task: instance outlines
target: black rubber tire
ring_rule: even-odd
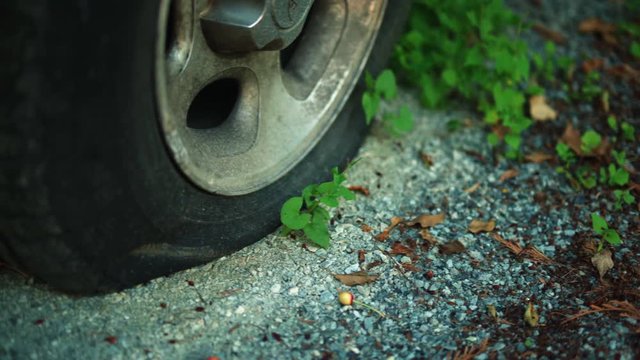
[[[0,254],[5,260],[62,290],[79,293],[103,292],[126,287],[210,260],[246,246],[272,231],[279,225],[279,208],[284,200],[308,184],[323,179],[333,165],[342,164],[356,152],[366,131],[360,103],[362,83],[353,93],[335,124],[312,152],[285,177],[261,191],[240,197],[215,196],[198,189],[182,176],[168,154],[159,131],[154,96],[154,49],[159,1],[68,1],[61,3],[50,1],[14,0],[0,4],[2,20],[1,60],[0,153]],[[389,3],[381,30],[367,67],[374,74],[382,69],[403,26],[411,1],[394,1]]]

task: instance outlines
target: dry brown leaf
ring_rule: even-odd
[[[601,69],[603,67],[604,63],[603,59],[598,58],[596,59],[591,59],[585,60],[582,64],[582,68],[585,73],[588,73],[592,71]]]
[[[427,214],[423,214],[418,216],[412,220],[405,223],[409,226],[413,226],[417,224],[424,228],[432,227],[443,222],[445,218],[445,214],[443,213],[433,215]]]
[[[534,152],[530,154],[524,156],[524,159],[528,161],[534,163],[540,163],[551,160],[555,157],[554,156],[543,152]]]
[[[399,224],[403,222],[403,219],[399,217],[392,217],[391,221],[389,226],[388,226],[379,234],[374,237],[378,241],[383,241],[387,240],[390,234],[390,231],[394,228]]]
[[[554,262],[532,245],[529,245],[523,249],[517,242],[506,240],[498,234],[492,233],[492,237],[510,250],[514,254],[517,256],[523,256],[535,262],[546,264],[550,264]]]
[[[468,229],[470,232],[475,234],[481,232],[490,232],[494,230],[496,224],[494,220],[491,220],[487,222],[480,220],[475,219],[469,224]]]
[[[601,280],[605,274],[612,268],[613,268],[614,264],[610,250],[605,249],[595,254],[591,259],[592,264],[597,269]]]
[[[627,64],[620,64],[615,66],[611,67],[606,70],[609,74],[620,77],[627,78],[640,79],[640,72]]]
[[[579,31],[587,33],[595,33],[600,34],[606,43],[611,44],[617,44],[617,40],[614,34],[616,30],[616,26],[612,24],[608,23],[596,18],[591,18],[582,21],[579,25]]]
[[[368,233],[372,231],[373,230],[370,226],[366,224],[362,224],[361,226],[361,230],[366,233]]]
[[[524,319],[527,324],[532,327],[536,327],[538,326],[539,316],[537,311],[532,302],[529,302],[526,308],[524,315]]]
[[[476,191],[480,188],[480,182],[477,182],[471,186],[463,191],[466,193],[472,193]]]
[[[449,242],[448,242],[439,246],[439,250],[440,254],[444,254],[445,255],[461,253],[465,251],[465,246],[458,240],[454,240]]]
[[[365,196],[369,196],[370,194],[370,193],[369,189],[363,186],[357,185],[351,185],[353,186],[349,186],[348,189],[353,192],[358,192],[364,195]]]
[[[531,115],[534,120],[539,121],[544,121],[555,120],[558,114],[553,108],[546,103],[546,98],[542,95],[536,95],[529,98],[529,110]]]
[[[487,350],[489,343],[489,338],[487,338],[477,345],[465,346],[462,350],[458,350],[452,354],[451,352],[447,355],[447,359],[456,360],[471,360],[475,358],[479,355]]]
[[[565,36],[561,33],[551,29],[540,23],[535,23],[533,26],[533,30],[535,31],[543,37],[554,42],[558,44],[564,44],[567,40]]]
[[[373,275],[369,274],[365,271],[359,271],[349,274],[333,274],[335,278],[343,284],[347,286],[353,286],[366,284],[375,281],[379,278],[379,275]]]
[[[437,243],[437,241],[435,237],[427,230],[429,229],[421,229],[419,233],[423,239],[432,245],[438,244]]]
[[[592,256],[596,253],[597,249],[597,243],[595,240],[591,239],[586,239],[582,244],[581,248],[584,254],[591,256]]]
[[[393,255],[411,255],[415,252],[414,251],[408,247],[403,245],[399,242],[395,241],[397,242],[394,242],[389,253]]]
[[[519,173],[517,170],[513,169],[509,169],[504,172],[501,175],[498,180],[499,182],[503,182],[507,180],[511,179],[517,176]]]
[[[561,140],[575,152],[578,154],[582,154],[581,145],[581,134],[579,130],[575,129],[571,123],[568,123],[562,135]]]
[[[420,272],[420,271],[414,264],[408,263],[401,263],[402,268],[407,271],[414,272]]]
[[[430,167],[434,164],[432,156],[429,155],[429,154],[422,152],[420,152],[420,157],[423,162],[426,165],[424,166]]]
[[[608,33],[616,31],[616,26],[612,24],[603,21],[597,18],[590,18],[584,20],[580,22],[579,27],[579,31],[587,33],[591,32],[602,33]]]

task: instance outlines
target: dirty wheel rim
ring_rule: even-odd
[[[292,45],[282,51],[258,51],[219,53],[210,49],[202,32],[200,16],[208,7],[207,0],[164,0],[161,5],[156,50],[155,78],[160,125],[168,150],[180,170],[191,182],[208,192],[225,195],[240,195],[254,192],[276,181],[304,158],[334,121],[358,79],[373,44],[382,19],[386,1],[317,0],[310,11],[301,34]]]

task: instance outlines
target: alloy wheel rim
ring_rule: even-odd
[[[208,192],[231,196],[247,194],[263,188],[279,179],[305,157],[333,123],[362,72],[381,23],[386,1],[316,0],[307,18],[304,30],[292,46],[280,51],[257,51],[222,53],[211,50],[201,28],[201,16],[210,4],[205,0],[163,0],[161,4],[156,49],[155,78],[160,127],[169,152],[180,171],[194,184]]]

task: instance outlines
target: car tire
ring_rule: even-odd
[[[7,262],[64,291],[78,293],[102,292],[125,288],[154,278],[209,261],[247,246],[277,228],[281,203],[308,184],[324,180],[332,166],[343,164],[354,155],[367,131],[360,103],[364,83],[360,80],[334,122],[314,148],[284,176],[258,191],[236,196],[215,195],[196,186],[178,169],[168,152],[162,133],[159,129],[153,69],[158,7],[157,1],[55,3],[51,1],[13,1],[0,5],[3,16],[0,77],[2,100],[0,107],[0,255]],[[383,68],[403,27],[411,1],[390,1],[366,68],[376,74]]]

